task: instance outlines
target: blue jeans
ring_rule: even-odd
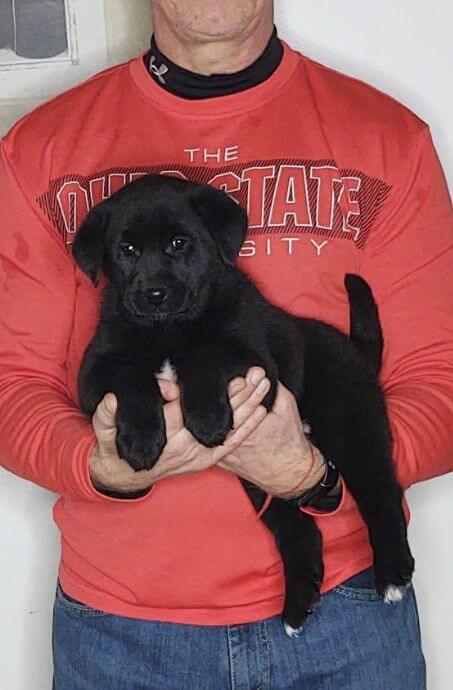
[[[230,626],[204,627],[138,620],[106,614],[89,608],[70,598],[58,587],[54,611],[53,648],[54,652],[54,690],[426,690],[425,665],[421,648],[417,610],[413,589],[409,587],[401,603],[385,604],[373,588],[371,571],[364,571],[322,597],[321,603],[307,622],[299,638],[291,639],[284,632],[280,618],[276,617],[255,623]]]

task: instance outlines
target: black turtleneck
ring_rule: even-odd
[[[255,86],[268,79],[280,64],[283,54],[283,47],[274,28],[272,35],[264,51],[258,59],[248,67],[238,72],[231,74],[222,74],[206,76],[197,74],[178,66],[161,53],[157,46],[154,35],[151,40],[151,49],[145,58],[146,63],[150,73],[155,82],[168,91],[180,97],[192,100],[210,98],[228,95],[240,92]]]

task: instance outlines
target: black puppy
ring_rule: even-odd
[[[254,365],[263,367],[272,384],[263,404],[272,409],[278,379],[295,395],[301,415],[310,423],[312,442],[338,467],[366,522],[374,554],[375,585],[387,601],[401,598],[404,586],[410,581],[413,567],[401,502],[402,494],[395,477],[391,453],[391,439],[384,400],[375,376],[379,365],[379,324],[375,305],[367,285],[355,275],[347,278],[353,320],[351,341],[334,328],[313,319],[296,318],[268,303],[234,263],[247,233],[247,213],[222,191],[170,177],[150,175],[129,184],[90,212],[75,238],[73,254],[80,267],[96,284],[103,270],[109,281],[97,332],[85,354],[79,377],[79,394],[82,410],[91,417],[104,394],[111,390],[118,397],[117,440],[119,454],[137,470],[154,466],[166,442],[161,393],[154,375],[170,363],[179,381],[185,425],[202,444],[211,447],[222,443],[233,425],[227,390],[228,382]],[[275,498],[261,517],[275,538],[284,565],[286,594],[283,618],[288,634],[296,634],[318,599],[323,573],[321,536],[313,519],[286,500]],[[265,499],[262,491],[243,483],[257,510]]]

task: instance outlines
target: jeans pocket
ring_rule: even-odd
[[[374,588],[345,585],[336,586],[332,591],[336,594],[351,600],[354,600],[364,602],[377,602],[379,601],[384,602],[384,597]],[[413,591],[412,583],[410,583],[404,588],[402,598],[390,603],[393,605],[398,605],[406,596],[409,592],[413,595]]]
[[[372,588],[352,587],[344,585],[340,585],[331,590],[335,593],[343,597],[353,600],[365,602],[369,602],[382,601],[383,599],[376,589]]]
[[[377,592],[374,586],[374,575],[373,568],[370,567],[352,576],[347,580],[332,590],[336,593],[351,600],[355,600],[365,602],[370,602],[382,600],[382,596]]]
[[[73,614],[84,617],[105,616],[111,615],[106,612],[92,608],[87,605],[80,602],[64,592],[59,582],[57,583],[56,598],[56,603],[62,606]]]

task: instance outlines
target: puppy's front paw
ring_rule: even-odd
[[[138,425],[137,420],[132,420],[125,415],[119,412],[116,419],[117,429],[117,438],[116,440],[119,456],[124,459],[137,471],[152,468],[161,454],[166,442],[165,426],[164,420],[156,415],[151,416],[147,422],[146,426],[142,423]]]
[[[214,447],[222,444],[225,440],[228,433],[233,428],[233,417],[230,405],[226,393],[225,396],[214,398],[216,399],[202,400],[200,398],[196,400],[183,400],[183,407],[184,423],[186,427],[199,442],[207,447]]]

